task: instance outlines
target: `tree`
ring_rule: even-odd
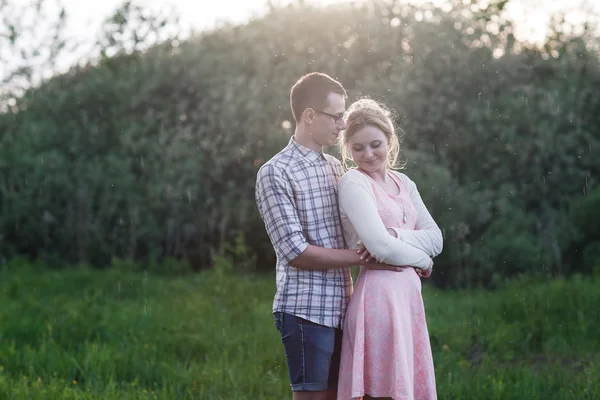
[[[43,78],[54,74],[57,60],[60,55],[67,51],[69,43],[65,36],[64,29],[67,15],[59,0],[38,0],[32,5],[27,5],[17,0],[0,0],[0,105],[6,100],[22,93],[29,86],[40,83]],[[15,100],[10,100],[9,105],[13,105]]]
[[[156,13],[149,9],[129,0],[125,0],[104,23],[96,43],[97,50],[103,58],[109,57],[121,52],[130,53],[147,49],[161,43],[177,39],[179,35],[179,19],[172,9]]]

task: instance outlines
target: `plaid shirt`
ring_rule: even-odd
[[[341,328],[352,291],[352,280],[349,268],[318,270],[297,269],[289,265],[290,261],[300,255],[310,244],[326,248],[346,249],[339,212],[337,191],[339,179],[343,173],[343,168],[337,159],[329,155],[312,151],[299,144],[292,137],[287,146],[261,167],[258,172],[256,185],[256,203],[277,256],[276,271],[276,292],[273,305],[273,312],[285,312],[328,327]]]

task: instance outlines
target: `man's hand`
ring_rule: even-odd
[[[370,254],[364,245],[364,244],[361,243],[359,248],[357,251],[357,252],[359,255],[360,259],[366,263],[368,263],[371,261],[375,261],[375,260]]]
[[[368,251],[362,242],[363,241],[359,241],[360,246],[358,250],[358,254],[360,255],[361,260],[363,260],[366,262],[373,260],[373,258]],[[397,237],[397,235],[395,231],[391,228],[386,228],[387,232],[393,237]]]
[[[359,242],[359,248],[357,251],[363,263],[362,265],[369,269],[378,270],[389,270],[398,272],[403,270],[408,267],[395,266],[381,263],[374,259],[368,251],[362,242]],[[432,272],[434,263],[432,257],[430,261],[429,267],[425,270],[419,268],[415,268],[416,272],[419,277],[425,278],[429,278]],[[388,233],[392,236],[397,237],[396,233],[392,228],[387,228]]]
[[[397,266],[381,263],[373,259],[372,260],[368,262],[364,262],[362,265],[369,269],[374,270],[385,270],[397,272],[401,272],[408,267]]]
[[[362,265],[369,269],[374,270],[387,270],[397,272],[401,272],[408,267],[402,266],[396,266],[382,263],[373,258],[368,251],[362,242],[359,242],[360,246],[357,251],[362,261]]]

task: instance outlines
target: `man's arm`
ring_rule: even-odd
[[[360,265],[362,262],[359,255],[356,250],[325,248],[313,245],[308,245],[308,247],[297,257],[289,262],[290,265],[296,268],[307,269],[330,269],[341,268]]]
[[[304,235],[296,208],[293,188],[289,178],[283,170],[270,164],[265,164],[258,170],[255,195],[258,211],[265,224],[265,228],[278,258],[288,263],[300,255],[309,245]]]
[[[271,165],[266,165],[258,171],[256,187],[256,202],[260,214],[265,223],[266,230],[275,251],[279,258],[296,268],[305,269],[331,269],[362,265],[375,265],[375,261],[369,262],[361,261],[360,256],[356,250],[338,249],[325,248],[309,244],[304,235],[295,204],[294,194],[291,184],[283,171]],[[379,268],[386,268],[398,271],[398,267],[392,266],[380,265]]]
[[[401,271],[406,267],[396,266],[380,263],[375,260],[361,260],[359,250],[334,249],[321,247],[312,245],[309,245],[304,252],[294,259],[289,264],[294,267],[301,269],[331,269],[349,267],[362,265],[372,269],[376,269],[396,271]]]
[[[281,171],[270,165],[266,165],[258,172],[256,187],[256,202],[260,214],[265,223],[267,233],[279,258],[285,261],[293,267],[301,269],[312,269],[317,270],[342,268],[361,265],[398,271],[404,268],[378,263],[374,260],[368,261],[361,260],[357,250],[325,248],[309,244],[305,238],[301,224],[298,217],[292,188],[290,183]]]

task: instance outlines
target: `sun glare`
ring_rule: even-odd
[[[567,22],[581,25],[585,18],[590,16],[590,12],[600,13],[600,2],[592,2],[584,0],[513,0],[508,2],[505,10],[507,18],[515,22],[515,36],[520,40],[529,42],[540,43],[544,40],[553,14],[563,12],[567,14]],[[184,0],[171,0],[183,13],[192,25],[199,22],[206,27],[225,21],[234,22],[241,22],[254,14],[264,12],[267,8],[267,0],[222,0],[202,5]],[[334,3],[346,3],[371,0],[304,0],[308,3],[318,5],[326,5]],[[447,0],[405,0],[405,3],[416,4],[430,3],[443,8],[449,4]],[[284,5],[293,0],[272,0],[271,3],[275,5]],[[472,0],[464,0],[469,4]]]
[[[253,16],[261,15],[268,10],[267,0],[220,0],[214,1],[202,0],[198,1],[182,0],[138,0],[140,4],[153,11],[173,9],[180,17],[181,28],[185,31],[200,31],[213,28],[222,23],[243,23]],[[591,18],[592,12],[597,16],[600,12],[600,2],[585,0],[509,0],[506,9],[506,17],[514,22],[516,38],[520,41],[531,42],[541,44],[547,35],[547,28],[553,13],[568,11],[567,22],[581,26],[585,18]],[[123,0],[105,0],[101,2],[82,2],[78,0],[53,0],[48,3],[64,6],[68,17],[67,35],[82,43],[93,41],[103,21],[121,4]],[[404,0],[404,3],[416,4],[431,3],[447,10],[449,4],[447,0]],[[308,4],[321,5],[366,1],[372,0],[303,0]],[[296,0],[270,0],[272,5],[284,5]],[[70,63],[71,59],[65,59],[58,63],[66,65]],[[401,24],[400,20],[393,20],[391,24]],[[484,3],[490,0],[480,0]],[[469,2],[473,0],[463,0]]]

